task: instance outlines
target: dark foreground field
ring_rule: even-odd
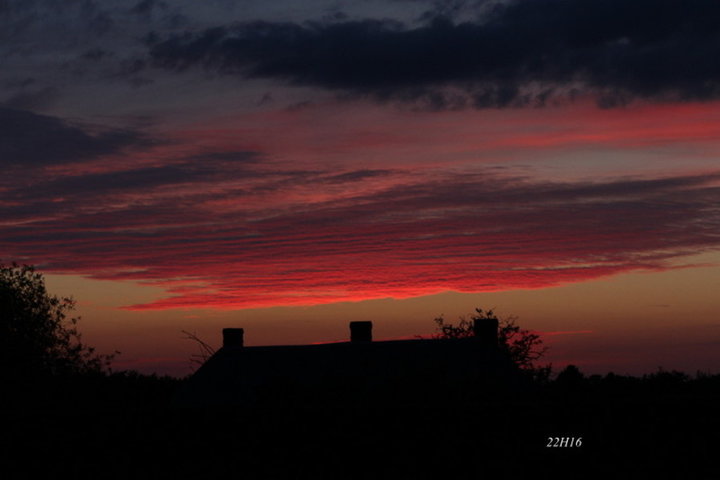
[[[720,443],[720,375],[690,379],[680,374],[663,372],[642,379],[614,376],[570,379],[515,393],[481,394],[462,384],[451,392],[437,391],[425,398],[401,402],[380,392],[375,398],[325,404],[293,403],[280,398],[262,405],[231,408],[181,408],[172,402],[183,381],[127,374],[34,382],[4,388],[3,398],[1,478],[135,479],[139,478],[344,479],[617,478],[720,479],[718,455]],[[567,437],[581,440],[581,446],[556,447]]]

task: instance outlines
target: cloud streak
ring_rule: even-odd
[[[0,248],[18,258],[31,259],[50,271],[81,274],[102,278],[140,281],[167,287],[170,297],[131,309],[224,308],[310,304],[388,297],[404,298],[448,290],[471,292],[519,288],[537,288],[600,277],[621,272],[671,268],[688,255],[720,248],[720,174],[590,182],[550,183],[483,173],[456,175],[447,173],[422,179],[395,171],[392,177],[361,171],[338,174],[316,174],[303,176],[305,195],[327,184],[326,178],[351,182],[390,182],[376,192],[327,198],[313,202],[268,201],[271,189],[204,188],[160,196],[139,184],[130,203],[111,193],[89,206],[56,207],[42,215],[18,212],[14,221],[0,226]],[[36,200],[52,209],[57,192],[49,192],[47,199]]]

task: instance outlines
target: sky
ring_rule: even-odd
[[[346,340],[350,320],[373,320],[376,340],[432,335],[438,315],[450,322],[483,307],[542,335],[549,350],[544,360],[560,367],[572,362],[588,373],[649,373],[659,368],[720,373],[720,32],[716,27],[720,4],[710,0],[321,1],[187,0],[4,0],[0,12],[0,262],[31,263],[46,275],[50,292],[75,297],[84,340],[105,352],[120,351],[114,368],[185,376],[197,346],[183,337],[188,330],[217,348],[223,327],[244,327],[247,345],[298,344]]]

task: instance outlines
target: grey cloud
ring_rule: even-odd
[[[129,11],[134,14],[145,15],[151,14],[154,9],[166,9],[167,5],[165,2],[157,0],[142,0],[133,7]]]
[[[24,90],[13,95],[3,102],[0,105],[11,109],[28,110],[36,110],[45,108],[54,103],[59,96],[59,89],[52,87],[46,87],[41,89],[28,91]]]
[[[150,140],[138,132],[130,130],[111,130],[96,134],[89,133],[82,128],[55,117],[40,115],[27,111],[0,107],[0,164],[4,167],[34,167],[82,161],[118,152],[128,147],[148,145]]]

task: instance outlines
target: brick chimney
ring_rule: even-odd
[[[473,332],[476,339],[484,345],[493,346],[497,346],[498,336],[498,320],[490,318],[482,318],[480,319],[475,319],[473,325]]]
[[[350,323],[350,328],[351,336],[350,340],[352,343],[365,342],[372,342],[372,321],[354,321]]]
[[[244,335],[244,330],[241,328],[225,328],[222,330],[223,336],[223,347],[243,347]]]

